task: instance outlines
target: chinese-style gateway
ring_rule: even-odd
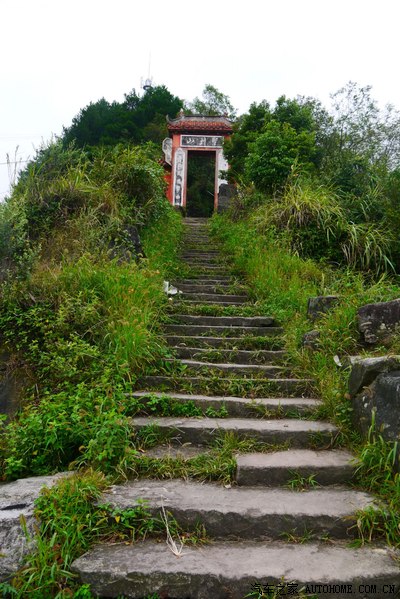
[[[223,154],[222,147],[224,139],[230,136],[232,132],[232,124],[227,118],[220,116],[205,116],[201,115],[187,116],[181,114],[177,119],[168,119],[168,129],[170,137],[164,140],[163,147],[168,184],[167,197],[172,205],[185,210],[188,215],[198,215],[191,211],[190,198],[188,194],[188,164],[193,152],[199,153],[201,152],[214,154],[215,159],[214,180],[214,202],[213,207],[215,211],[222,208],[228,186],[226,181],[220,177],[220,171],[228,170],[228,164]]]

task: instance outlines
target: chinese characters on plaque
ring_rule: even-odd
[[[200,147],[217,148],[221,148],[223,143],[223,136],[218,136],[196,135],[181,135],[181,147]]]

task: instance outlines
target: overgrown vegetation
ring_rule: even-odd
[[[35,536],[37,545],[36,550],[29,555],[25,566],[19,571],[10,584],[0,584],[0,589],[6,597],[31,597],[43,599],[70,597],[77,599],[89,599],[93,597],[87,585],[80,586],[75,575],[70,570],[71,563],[86,551],[95,542],[135,542],[148,537],[160,537],[165,540],[167,525],[170,536],[185,544],[205,542],[205,531],[200,527],[192,531],[183,530],[169,513],[166,520],[161,513],[157,516],[152,515],[144,502],[125,510],[116,509],[106,504],[98,504],[101,494],[108,486],[107,480],[99,472],[87,471],[66,478],[50,489],[44,488],[36,504],[36,514],[42,523]],[[26,529],[27,537],[32,534]]]
[[[246,187],[253,186],[253,193],[242,196],[244,202],[253,206],[265,205],[265,220],[271,219],[280,231],[287,232],[288,242],[301,256],[325,259],[343,265],[382,272],[400,268],[400,248],[398,239],[399,217],[400,112],[390,106],[380,109],[371,94],[371,89],[350,82],[332,96],[332,105],[329,111],[316,99],[300,97],[292,99],[281,96],[272,108],[267,101],[251,105],[249,111],[236,121],[232,138],[225,143],[225,151],[231,166],[229,177]]]
[[[163,281],[190,274],[177,258],[182,230],[181,218],[167,204],[158,144],[165,135],[165,115],[175,116],[184,103],[162,87],[149,90],[140,98],[133,89],[122,104],[102,100],[83,109],[60,139],[42,148],[23,172],[8,201],[0,206],[0,341],[31,374],[32,384],[27,390],[20,410],[11,422],[3,423],[0,445],[0,477],[4,480],[74,469],[78,472],[42,493],[35,511],[42,524],[36,531],[37,546],[13,581],[0,587],[4,594],[17,597],[91,597],[88,587],[79,587],[69,565],[96,541],[135,541],[149,535],[165,535],[166,521],[151,516],[144,504],[122,513],[95,502],[111,482],[132,475],[165,478],[178,476],[232,483],[237,452],[272,450],[270,446],[224,434],[206,453],[186,459],[180,457],[157,460],[145,451],[168,438],[154,425],[133,433],[130,417],[140,414],[199,417],[205,414],[192,402],[178,403],[166,395],[143,401],[130,395],[139,377],[154,372],[169,374],[173,384],[190,393],[192,384],[180,376],[186,370],[172,366],[158,327],[165,320],[173,321],[175,308],[163,293]],[[400,266],[399,226],[399,115],[392,107],[380,112],[367,89],[350,84],[335,94],[333,112],[328,113],[316,99],[280,97],[274,108],[262,101],[236,120],[234,135],[224,148],[232,166],[230,176],[242,184],[228,216],[213,218],[212,229],[255,302],[254,307],[179,306],[180,313],[272,315],[285,325],[285,345],[296,375],[316,381],[302,389],[318,394],[324,400],[319,415],[339,424],[342,436],[332,442],[350,444],[360,455],[357,484],[387,500],[384,508],[366,510],[357,515],[360,544],[381,537],[394,546],[399,544],[400,478],[394,467],[397,447],[384,441],[372,425],[367,444],[354,433],[346,385],[348,372],[335,366],[334,358],[362,352],[355,328],[355,314],[361,304],[398,298],[400,289],[394,274]],[[202,391],[255,397],[278,391],[274,382],[257,377],[238,379],[215,372],[203,381]],[[300,349],[302,335],[311,327],[305,318],[307,298],[321,294],[338,294],[341,299],[335,309],[314,324],[320,335],[318,350],[313,353]],[[235,115],[229,99],[209,84],[202,95],[186,105],[192,112]],[[282,349],[282,339],[243,337],[235,342],[237,350]],[[170,533],[192,542],[203,542],[204,530],[183,531],[169,518]],[[294,475],[289,485],[295,489],[315,486],[315,480]],[[204,413],[211,417],[225,417],[228,411],[224,407]],[[219,362],[219,349],[209,351],[209,360]],[[400,352],[398,338],[388,350]],[[314,437],[315,447],[328,440]],[[375,348],[377,354],[389,348]]]
[[[400,289],[396,278],[385,275],[375,278],[370,274],[366,276],[354,269],[337,269],[324,262],[300,257],[290,242],[290,234],[282,234],[276,223],[266,217],[267,208],[263,205],[246,211],[242,202],[239,214],[237,205],[232,208],[231,215],[212,218],[211,229],[214,235],[221,240],[223,249],[237,271],[241,271],[256,303],[258,314],[275,315],[285,328],[286,349],[295,373],[314,380],[315,390],[324,403],[318,417],[328,418],[341,428],[341,441],[352,447],[360,457],[358,484],[375,493],[387,502],[382,510],[370,510],[359,515],[359,528],[361,537],[364,541],[381,535],[394,546],[400,544],[399,525],[400,476],[394,465],[395,447],[382,439],[378,432],[372,430],[366,445],[356,433],[351,419],[352,409],[347,390],[348,370],[337,366],[334,360],[336,355],[345,364],[346,356],[367,353],[360,345],[356,325],[356,314],[359,307],[368,303],[390,300],[399,297]],[[320,333],[317,351],[311,352],[300,347],[303,334],[311,329],[306,315],[308,298],[318,295],[339,295],[340,300],[334,309],[311,326]],[[377,347],[368,354],[396,353],[400,350],[397,335],[389,347]],[[321,228],[321,236],[326,236],[326,229]],[[294,226],[294,236],[299,233]]]
[[[34,386],[27,392],[23,408],[4,431],[1,447],[1,466],[5,477],[12,478],[33,474],[46,474],[75,465],[91,465],[105,472],[115,471],[121,475],[127,468],[134,445],[128,419],[128,402],[125,395],[149,363],[162,359],[166,350],[157,329],[168,303],[163,291],[163,280],[173,275],[179,267],[177,255],[182,227],[180,218],[169,206],[165,198],[162,168],[153,160],[151,149],[117,146],[109,150],[99,149],[89,157],[85,152],[71,148],[66,150],[58,142],[42,150],[22,175],[9,201],[2,207],[1,222],[10,242],[1,246],[3,261],[10,269],[2,288],[0,314],[0,332],[2,341],[34,372]],[[137,230],[142,233],[143,248],[137,246]],[[148,256],[137,261],[138,252]]]

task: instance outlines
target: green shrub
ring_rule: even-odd
[[[304,170],[312,170],[313,166],[311,161],[315,151],[314,145],[315,141],[313,133],[304,131],[298,132],[287,123],[280,123],[276,121],[272,121],[265,126],[264,130],[250,147],[250,151],[245,163],[245,172],[246,180],[254,182],[255,186],[261,191],[271,193],[283,187],[295,164],[301,164]]]

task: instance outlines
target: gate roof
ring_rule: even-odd
[[[230,135],[232,132],[232,123],[228,118],[221,116],[192,115],[192,116],[181,115],[174,119],[167,118],[169,133],[185,133],[185,132],[201,134],[211,132],[214,134]]]

